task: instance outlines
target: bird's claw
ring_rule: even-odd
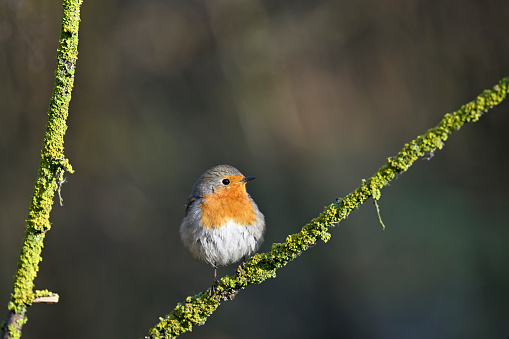
[[[212,294],[212,291],[217,301],[219,302],[219,299],[217,295],[215,286],[220,282],[218,281],[215,277],[212,285],[209,290],[209,298]]]
[[[243,269],[245,267],[245,263],[243,263],[239,265],[237,269],[238,273],[239,271],[240,273],[244,278],[245,276]]]

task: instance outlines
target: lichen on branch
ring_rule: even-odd
[[[386,163],[368,180],[363,179],[361,185],[354,191],[326,207],[322,213],[302,228],[301,232],[287,236],[285,243],[274,243],[270,252],[256,254],[247,261],[243,270],[243,275],[239,271],[234,277],[224,276],[216,287],[216,297],[210,290],[191,297],[187,297],[185,302],[179,303],[171,313],[159,319],[159,323],[154,328],[150,329],[148,338],[174,338],[183,333],[192,330],[193,325],[202,325],[220,304],[220,300],[230,300],[242,289],[253,283],[260,283],[269,278],[275,277],[277,269],[285,265],[320,240],[327,242],[330,238],[329,228],[335,225],[345,218],[356,208],[372,197],[376,201],[380,199],[382,188],[387,185],[399,174],[408,170],[416,160],[443,148],[445,142],[451,133],[458,130],[467,122],[475,122],[489,109],[501,103],[509,93],[509,78],[504,78],[491,90],[486,90],[473,101],[463,106],[457,111],[453,113],[447,113],[437,126],[428,130],[425,134],[406,144],[396,156],[388,158]]]
[[[39,269],[39,264],[42,259],[41,254],[46,233],[51,227],[49,219],[53,204],[55,192],[59,190],[64,180],[64,172],[74,173],[72,167],[64,155],[64,137],[67,127],[68,108],[74,83],[75,66],[78,54],[78,34],[80,18],[80,7],[83,0],[63,0],[63,19],[57,54],[57,67],[55,73],[55,82],[53,92],[48,111],[48,121],[42,145],[40,165],[26,222],[26,228],[10,301],[8,306],[9,312],[8,316],[2,327],[1,338],[20,338],[22,326],[27,322],[26,312],[27,307],[31,305],[35,298],[50,297],[50,300],[57,300],[57,295],[46,290],[42,291],[34,291],[34,280]]]

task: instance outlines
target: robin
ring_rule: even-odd
[[[218,165],[206,171],[198,180],[193,187],[192,192],[185,204],[185,216],[180,227],[180,235],[184,244],[196,258],[214,266],[214,282],[212,289],[217,281],[217,266],[224,266],[238,261],[243,258],[243,264],[246,258],[254,254],[262,243],[265,226],[264,215],[259,211],[258,207],[246,190],[246,183],[256,178],[251,176],[246,177],[235,167],[228,165]],[[242,273],[241,266],[238,267]]]

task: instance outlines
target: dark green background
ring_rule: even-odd
[[[82,8],[78,65],[65,142],[67,154],[76,172],[63,187],[64,208],[55,203],[36,287],[60,293],[61,301],[56,305],[36,305],[30,308],[23,338],[140,338],[183,298],[209,288],[213,269],[194,260],[180,242],[178,231],[185,201],[196,179],[208,168],[225,162],[256,178],[247,187],[267,219],[266,239],[261,252],[295,232],[337,198],[346,195],[372,174],[405,143],[437,124],[444,114],[455,110],[509,74],[509,1],[286,1],[236,0],[86,1]],[[507,101],[452,136],[430,161],[421,160],[383,190],[379,205],[387,230],[383,232],[371,200],[334,229],[329,244],[320,243],[277,273],[278,277],[242,291],[233,302],[224,303],[203,327],[196,327],[186,338],[504,338],[509,335],[509,174],[509,105]],[[60,1],[4,0],[0,4],[0,304],[5,314],[24,231],[24,223],[36,174],[52,85],[61,16]],[[233,266],[219,269],[219,275],[234,273]]]

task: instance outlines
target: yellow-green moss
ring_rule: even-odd
[[[353,210],[371,197],[378,201],[381,196],[381,189],[399,174],[409,169],[416,160],[443,147],[449,135],[460,128],[464,123],[477,120],[488,109],[500,103],[509,93],[509,78],[505,78],[490,91],[485,91],[474,101],[465,105],[456,112],[446,114],[443,119],[438,125],[404,146],[402,150],[395,156],[387,159],[387,163],[383,165],[375,175],[367,180],[362,180],[361,186],[347,196],[328,206],[324,210],[319,216],[303,227],[299,233],[287,236],[285,243],[274,243],[270,252],[257,254],[247,261],[243,270],[244,274],[222,278],[216,289],[217,293],[221,296],[229,291],[237,291],[253,283],[260,283],[267,279],[276,276],[276,270],[295,258],[319,240],[327,242],[331,236],[328,229],[347,217]],[[193,325],[203,324],[206,320],[219,305],[215,298],[207,292],[187,298],[185,304],[179,303],[174,310],[149,331],[152,338],[173,338],[184,332],[192,330]]]
[[[34,300],[35,298],[46,297],[59,297],[58,294],[52,292],[48,290],[36,290],[34,294]]]
[[[157,326],[150,330],[150,334],[152,338],[173,338],[187,331],[192,331],[192,326],[204,324],[208,316],[212,314],[219,305],[213,295],[211,296],[203,293],[193,297],[187,297],[185,303],[178,303],[172,313],[164,318],[160,318],[160,322]]]
[[[11,324],[6,324],[12,337],[19,337],[21,333],[21,327],[27,321],[24,313],[35,297],[53,295],[53,293],[45,290],[34,293],[34,280],[38,272],[45,235],[51,227],[49,218],[53,203],[55,192],[61,183],[65,172],[73,172],[71,165],[64,155],[64,136],[67,129],[66,121],[68,114],[68,109],[74,82],[75,63],[77,59],[78,31],[80,19],[80,7],[83,0],[65,0],[63,4],[63,20],[57,55],[57,67],[55,73],[55,84],[48,112],[48,121],[41,151],[41,161],[26,222],[26,230],[20,255],[11,298],[8,309],[16,314],[23,314],[22,321],[18,320],[16,324],[19,328]]]

